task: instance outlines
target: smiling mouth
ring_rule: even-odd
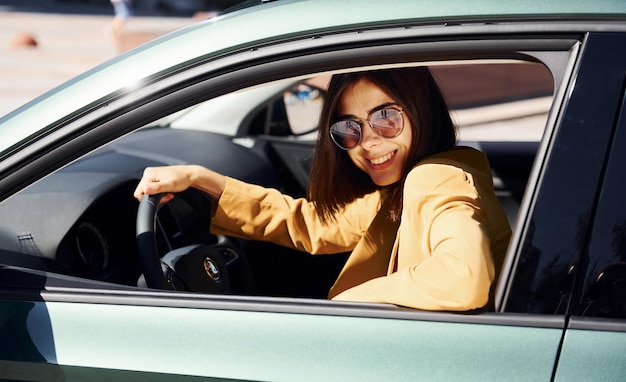
[[[382,157],[374,159],[370,159],[369,162],[373,165],[380,165],[388,161],[394,156],[396,152],[395,151],[393,152],[388,154]]]

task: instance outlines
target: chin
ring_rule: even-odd
[[[377,179],[372,178],[372,180],[377,186],[384,187],[392,185],[398,182],[400,179],[398,176],[397,178],[387,179],[381,179],[375,180]]]

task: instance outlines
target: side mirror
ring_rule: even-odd
[[[285,91],[282,98],[285,106],[287,117],[292,135],[301,135],[313,132],[317,129],[319,123],[319,119],[324,101],[325,95],[325,90],[310,84],[304,83],[300,83]]]

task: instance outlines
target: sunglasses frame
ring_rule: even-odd
[[[338,121],[332,124],[329,129],[329,132],[331,139],[335,144],[337,146],[343,150],[348,151],[353,149],[357,147],[360,143],[362,139],[363,124],[366,122],[375,133],[378,136],[382,138],[389,139],[395,138],[399,136],[402,132],[404,128],[404,110],[396,104],[392,104],[390,105],[386,105],[370,112],[367,118],[363,121],[352,119],[346,119]],[[371,121],[371,116],[376,113],[388,109],[392,109],[398,112],[400,116],[401,120],[401,126],[397,133],[393,136],[388,137],[380,134]],[[338,142],[333,135],[333,126],[341,122],[355,122],[359,127],[359,135],[357,143],[353,146],[349,148],[345,147]]]

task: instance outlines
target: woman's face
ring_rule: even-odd
[[[384,138],[375,133],[371,127],[366,121],[369,117],[370,113],[386,105],[397,105],[397,101],[377,86],[366,80],[361,80],[345,90],[339,100],[337,107],[337,113],[341,119],[353,119],[361,122],[361,142],[353,149],[348,151],[348,155],[356,166],[368,174],[376,185],[381,186],[391,185],[401,179],[404,165],[407,160],[412,140],[412,127],[406,116],[403,117],[404,127],[400,135],[393,138]]]

